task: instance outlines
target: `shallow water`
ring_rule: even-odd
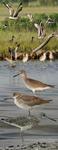
[[[13,68],[7,65],[7,62],[3,61],[4,62],[0,62],[0,118],[5,117],[14,117],[22,115],[22,116],[24,115],[26,116],[28,112],[24,110],[17,108],[14,104],[12,100],[4,101],[4,98],[10,96],[12,96],[13,92],[24,92],[22,93],[33,95],[33,93],[24,86],[23,82],[20,77],[13,79],[13,75],[17,73],[19,70],[24,69],[27,71],[28,76],[46,83],[49,84],[55,85],[55,88],[52,88],[48,90],[40,92],[36,92],[36,95],[43,98],[44,99],[50,99],[52,100],[49,104],[41,105],[43,106],[38,106],[33,109],[32,108],[31,114],[35,116],[40,120],[39,124],[39,128],[37,129],[27,130],[29,131],[24,132],[24,137],[25,141],[31,142],[31,138],[34,141],[36,138],[37,140],[41,138],[42,139],[54,139],[58,140],[58,61],[51,62],[47,62],[49,61],[43,63],[38,61],[30,61],[26,63],[25,64],[20,61],[17,61],[16,66],[17,67]],[[19,129],[15,128],[6,129],[4,128],[0,128],[0,146],[9,145],[7,144],[14,143],[18,144],[20,140],[20,133]],[[46,113],[46,115],[52,118],[56,119],[56,122],[50,121],[49,119],[45,118],[41,118],[41,112]]]

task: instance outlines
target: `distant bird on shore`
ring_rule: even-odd
[[[44,62],[46,59],[46,52],[45,52],[40,56],[39,60],[42,62]]]
[[[53,52],[50,51],[49,54],[49,60],[53,60],[54,59]]]
[[[54,88],[54,85],[52,85],[46,84],[40,81],[27,77],[27,74],[25,70],[22,70],[17,74],[12,77],[15,77],[19,75],[20,75],[24,82],[25,86],[29,89],[34,93],[36,92],[34,91],[42,91],[47,89]]]
[[[40,105],[48,103],[53,100],[45,100],[39,97],[27,95],[22,93],[14,93],[13,96],[14,102],[16,105],[17,106],[20,108],[24,109],[29,111],[29,117],[30,115],[30,111],[32,108],[33,107],[37,105]]]
[[[14,20],[18,19],[19,12],[22,10],[22,3],[20,3],[15,11],[14,10],[11,6],[12,5],[7,4],[4,2],[2,3],[8,8],[9,14],[9,16],[10,14],[9,19],[14,19]]]
[[[19,44],[17,43],[16,42],[16,46],[14,50],[15,56],[14,55],[15,59],[16,61],[18,56],[18,51],[20,46],[20,42]]]

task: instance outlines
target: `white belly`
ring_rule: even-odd
[[[34,88],[30,86],[29,87],[26,83],[25,86],[29,89],[34,92],[37,91],[41,91],[51,88],[49,86],[45,87],[36,87]]]
[[[20,101],[20,104],[19,101],[15,98],[14,97],[14,102],[16,105],[17,106],[20,108],[25,109],[29,109],[31,107],[27,105]]]

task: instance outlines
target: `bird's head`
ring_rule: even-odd
[[[18,74],[17,74],[12,77],[15,77],[19,75],[23,78],[27,77],[26,76],[26,71],[24,70],[20,70]]]

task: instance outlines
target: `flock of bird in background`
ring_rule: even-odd
[[[9,19],[17,20],[19,18],[19,14],[22,10],[22,2],[20,3],[19,4],[16,10],[14,10],[10,4],[5,4],[7,3],[3,2],[4,6],[8,9],[9,13]],[[39,40],[40,39],[45,37],[46,35],[46,33],[44,25],[41,20],[40,24],[34,23],[34,26],[37,30]],[[18,43],[14,51],[12,49],[10,53],[11,53],[11,59],[7,58],[4,58],[13,66],[15,66],[13,61],[12,60],[12,56],[13,54],[16,61],[18,57],[18,47],[19,49]],[[41,56],[39,58],[40,61],[45,61],[47,56],[47,52],[43,52]],[[23,60],[22,58],[23,62],[27,62],[30,58],[28,53],[24,54],[23,55]],[[51,19],[48,15],[48,18],[45,24],[54,24],[55,22],[55,20]],[[27,14],[28,19],[29,17],[30,22],[33,22],[33,17],[31,13]],[[52,52],[50,50],[49,53],[49,59],[52,60],[54,59],[54,56]],[[34,39],[34,38],[33,35],[31,40],[33,43]],[[13,35],[11,40],[13,41],[15,37]]]

